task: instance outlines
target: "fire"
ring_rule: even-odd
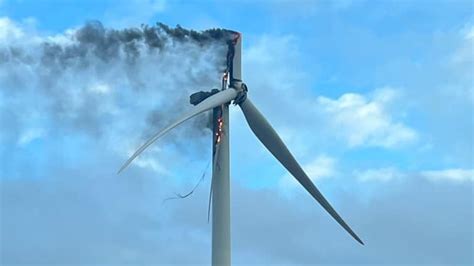
[[[220,117],[217,119],[217,123],[216,138],[216,143],[220,143],[222,134],[223,134],[223,121],[222,117]]]
[[[229,72],[227,70],[223,73],[222,82],[222,88],[223,90],[227,88],[228,82],[227,83],[228,77]]]

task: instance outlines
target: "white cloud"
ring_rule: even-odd
[[[435,181],[448,181],[459,182],[474,181],[474,169],[467,169],[453,168],[451,169],[425,171],[421,172],[422,176],[430,180]]]
[[[319,180],[325,178],[329,178],[333,177],[337,174],[336,165],[337,162],[336,159],[326,155],[319,155],[308,163],[303,165],[302,166],[303,170],[305,171],[312,181],[316,183]],[[288,173],[282,177],[279,184],[281,188],[285,191],[291,190],[299,184],[293,176]]]
[[[334,176],[336,172],[335,167],[336,163],[336,159],[333,158],[326,155],[320,155],[307,164],[306,164],[304,168],[306,172],[314,182],[317,179],[321,178],[325,178]]]
[[[89,89],[91,92],[103,95],[109,94],[111,91],[111,89],[109,85],[105,83],[100,83],[96,84],[92,85],[94,86],[89,87]]]
[[[275,126],[279,133],[284,132],[290,148],[294,148],[299,154],[312,153],[312,147],[321,147],[321,141],[332,142],[336,140],[342,141],[343,145],[351,148],[365,146],[374,146],[388,148],[396,148],[414,143],[418,138],[418,133],[412,128],[407,125],[398,117],[401,111],[391,107],[401,100],[403,96],[398,89],[387,87],[376,89],[366,94],[352,93],[346,93],[337,98],[332,98],[324,96],[315,96],[314,89],[310,87],[308,74],[301,70],[304,66],[299,64],[302,55],[299,50],[298,39],[292,35],[276,36],[264,35],[252,41],[252,45],[244,51],[244,77],[249,87],[249,96]]]
[[[449,94],[453,94],[458,97],[462,99],[466,99],[471,101],[471,103],[474,103],[474,86],[473,82],[474,56],[474,25],[470,25],[461,30],[460,35],[462,36],[460,45],[454,52],[451,56],[449,66],[457,77],[457,82],[446,89]],[[465,83],[460,81],[466,81]]]
[[[39,128],[31,128],[22,133],[18,139],[17,144],[20,146],[24,146],[30,143],[35,140],[43,137],[44,135],[45,137],[45,132],[43,129]]]
[[[24,33],[21,28],[17,26],[14,22],[7,17],[0,17],[0,41],[4,42],[5,41],[14,39],[18,39],[24,36]]]
[[[416,176],[421,177],[434,182],[439,182],[443,181],[452,182],[461,182],[474,181],[474,169],[451,168],[447,169],[437,170],[423,170],[415,172],[405,172],[398,169],[394,167],[385,167],[387,168],[367,169],[362,171],[358,170],[354,171],[353,174],[358,181],[365,182],[387,182],[403,178],[411,177]]]
[[[37,29],[37,21],[35,17],[27,17],[20,20],[13,20],[8,17],[0,17],[0,48],[5,46],[9,46],[14,47],[21,49],[28,49],[29,45],[35,44],[37,45],[46,40],[50,40],[50,36],[45,37],[40,34]],[[60,34],[56,36],[60,36]]]
[[[465,34],[465,38],[469,40],[474,40],[474,25],[473,25],[471,26],[470,26],[468,30],[467,30]]]
[[[335,100],[321,96],[317,98],[317,106],[321,106],[323,114],[327,115],[328,123],[336,134],[345,140],[350,147],[365,146],[378,146],[388,148],[393,148],[402,145],[414,142],[417,138],[417,134],[415,130],[400,122],[394,121],[392,115],[388,112],[387,107],[398,95],[396,90],[389,88],[384,88],[375,91],[371,97],[353,93],[347,93]]]
[[[459,46],[453,54],[451,59],[454,66],[467,67],[473,68],[471,67],[474,62],[474,25],[465,27],[459,34],[463,37],[461,37],[461,42]],[[473,69],[468,69],[471,70]]]
[[[45,36],[44,38],[46,41],[59,44],[60,45],[70,45],[74,43],[74,39],[73,37],[77,30],[78,29],[66,29],[64,33],[56,34],[57,35]]]
[[[140,158],[142,157],[137,157],[134,161],[134,165],[135,165],[141,168],[149,169],[159,174],[169,174],[169,171],[166,170],[166,167],[159,163],[158,160],[153,159],[153,158],[146,157]]]
[[[387,168],[371,169],[370,169],[362,171],[354,171],[354,175],[358,180],[363,182],[376,181],[387,182],[403,176],[403,173],[402,173],[395,168],[391,167],[385,167]]]

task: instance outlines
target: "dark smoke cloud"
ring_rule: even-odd
[[[12,126],[11,130],[1,137],[13,138],[32,127],[46,127],[46,131],[81,132],[87,135],[110,137],[118,131],[127,136],[124,121],[135,128],[132,138],[137,139],[148,136],[189,108],[188,97],[192,92],[199,90],[208,90],[219,85],[221,73],[226,65],[227,41],[232,38],[233,31],[221,29],[212,29],[200,32],[183,28],[179,25],[173,28],[161,23],[152,26],[146,25],[122,29],[105,28],[99,21],[91,21],[76,29],[54,36],[44,36],[34,33],[28,33],[18,40],[11,40],[0,45],[0,94],[8,103],[0,107],[2,124]],[[175,135],[190,137],[201,136],[208,123],[208,119],[204,114],[183,127]]]
[[[96,57],[104,61],[107,61],[121,56],[121,52],[129,59],[135,59],[140,56],[142,51],[141,46],[145,47],[145,53],[155,49],[160,51],[172,49],[173,43],[190,42],[202,47],[218,43],[222,45],[232,38],[232,31],[220,29],[212,29],[200,32],[185,29],[178,25],[176,28],[172,28],[162,23],[158,23],[154,26],[143,25],[139,28],[128,28],[119,30],[113,29],[107,29],[98,21],[92,21],[87,23],[74,34],[73,39],[77,41],[74,45],[64,47],[56,43],[46,42],[43,47],[44,53],[42,59],[46,65],[53,63],[61,64],[61,66],[67,66],[78,58],[84,58],[91,53]],[[222,55],[220,63],[225,66],[225,56]]]

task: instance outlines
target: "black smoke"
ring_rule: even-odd
[[[70,132],[81,132],[86,135],[101,136],[107,135],[116,125],[122,127],[121,122],[115,121],[129,121],[132,126],[141,130],[135,133],[135,139],[145,138],[168,123],[189,107],[188,98],[191,93],[201,90],[209,90],[219,86],[222,72],[226,67],[227,44],[235,32],[223,29],[211,29],[203,31],[188,30],[178,25],[173,28],[162,23],[119,29],[108,28],[98,21],[90,21],[79,27],[54,36],[43,36],[37,33],[25,32],[24,37],[0,45],[0,92],[11,103],[0,107],[2,124],[11,126],[10,137],[14,138],[29,127],[39,125],[48,129],[65,133]],[[208,121],[207,116],[200,116],[178,131],[187,136],[201,136],[205,129]],[[41,121],[32,118],[31,114],[35,114]]]
[[[108,29],[104,27],[100,21],[90,21],[76,31],[72,38],[76,41],[74,44],[65,47],[53,42],[45,42],[43,45],[43,62],[47,65],[53,63],[59,64],[64,67],[69,65],[79,58],[86,58],[89,54],[106,62],[123,54],[129,59],[135,59],[141,56],[141,53],[145,53],[155,50],[164,52],[172,50],[173,44],[189,42],[197,45],[203,47],[215,44],[225,45],[227,41],[231,39],[234,32],[223,29],[211,29],[199,32],[197,31],[185,29],[178,25],[174,28],[168,26],[162,23],[158,23],[154,26],[142,24],[141,27],[135,27],[123,29]],[[221,64],[225,66],[225,56],[222,56]]]

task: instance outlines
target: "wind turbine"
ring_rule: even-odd
[[[228,42],[227,67],[222,80],[222,89],[209,92],[202,92],[191,95],[191,103],[195,105],[190,111],[183,115],[172,124],[158,132],[146,142],[128,159],[120,169],[119,173],[125,169],[132,161],[154,142],[172,129],[191,118],[206,111],[213,110],[213,162],[211,188],[212,208],[212,265],[230,265],[231,260],[230,223],[230,197],[229,158],[229,105],[233,101],[234,105],[239,105],[247,121],[250,128],[259,140],[310,194],[356,241],[363,245],[362,241],[344,221],[320,192],[295,159],[271,125],[259,111],[247,96],[247,86],[242,82],[241,69],[241,56],[242,34],[233,31],[233,38]]]

